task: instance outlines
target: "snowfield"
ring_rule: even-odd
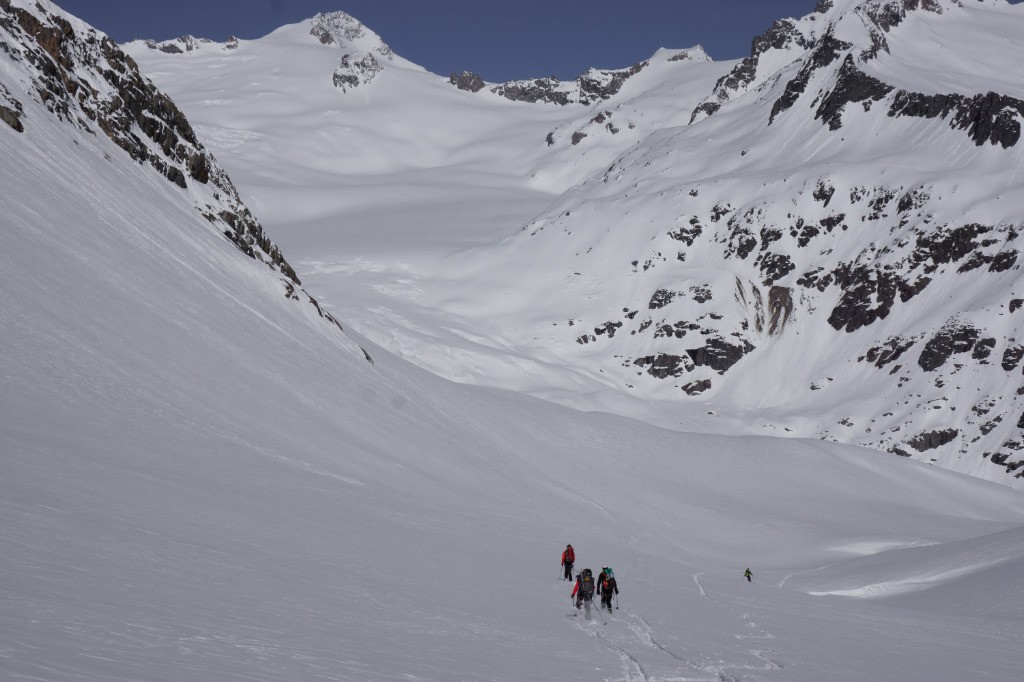
[[[324,315],[262,246],[252,249],[213,215],[227,189],[161,169],[183,162],[158,144],[164,125],[128,126],[154,154],[138,163],[80,108],[91,100],[41,98],[48,34],[18,29],[31,18],[61,30],[65,82],[106,82],[76,56],[102,43],[83,23],[60,24],[61,12],[47,0],[0,0],[0,103],[22,127],[1,121],[0,379],[0,680],[161,682],[351,680],[660,680],[755,681],[1016,679],[1024,633],[1020,573],[1024,549],[1024,496],[1011,488],[877,451],[816,440],[687,433],[608,413],[578,411],[514,391],[447,381]],[[281,139],[238,118],[234,130],[199,119],[197,133],[239,181],[239,192],[277,241],[311,245],[319,228],[325,255],[374,287],[373,241],[387,259],[408,248],[418,259],[482,239],[463,221],[480,205],[498,223],[552,199],[553,187],[508,194],[506,180],[479,175],[469,161],[461,172],[503,199],[455,201],[449,168],[438,172],[440,216],[450,209],[452,225],[435,223],[417,202],[431,196],[430,167],[366,170],[360,194],[358,169],[299,175],[303,149],[274,162]],[[572,609],[556,558],[571,541],[580,567],[613,566],[621,589],[616,611],[587,621]],[[334,192],[362,205],[366,221],[343,239],[337,218],[346,214],[324,198]],[[264,154],[259,172],[235,173],[243,153]],[[540,131],[557,124],[555,108],[531,110]],[[345,263],[336,248],[347,241],[368,247]],[[385,326],[395,313],[380,306],[363,312]],[[374,238],[372,214],[380,205],[390,210]],[[418,192],[410,196],[389,183],[400,175]],[[308,291],[327,280],[299,270]],[[418,219],[397,231],[403,210]],[[332,164],[331,144],[325,141],[321,161]],[[233,99],[213,88],[201,98]],[[126,64],[111,48],[106,63]]]
[[[395,57],[351,88],[331,78],[348,53],[391,53],[379,37],[320,44],[318,34],[336,15],[285,27],[262,39],[174,53],[175,42],[127,46],[144,71],[179,101],[325,305],[373,342],[447,379],[521,391],[579,409],[607,411],[680,431],[818,438],[866,446],[1017,487],[1023,486],[1021,363],[1020,208],[1024,90],[1017,37],[1024,28],[1024,9],[1001,0],[902,3],[889,0],[835,0],[802,18],[780,20],[755,41],[751,56],[739,62],[713,63],[700,48],[659,50],[648,60],[621,70],[594,70],[574,81],[553,84],[547,79],[487,85],[474,92]],[[594,101],[592,91],[617,79],[621,87]]]

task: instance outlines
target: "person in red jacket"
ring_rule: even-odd
[[[562,555],[561,565],[564,567],[564,575],[563,580],[572,580],[572,572],[575,559],[575,554],[572,545],[568,544]]]

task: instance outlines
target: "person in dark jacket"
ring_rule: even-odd
[[[564,575],[563,580],[572,580],[572,573],[575,556],[573,548],[571,544],[568,544],[565,550],[563,551],[561,564],[564,569]]]
[[[601,605],[607,607],[610,612],[612,609],[612,600],[613,596],[618,594],[617,582],[611,569],[607,567],[603,567],[601,573],[598,578],[596,591],[601,597]]]
[[[749,581],[747,582],[752,582],[752,573],[749,568],[746,568],[746,569],[744,573],[744,577]]]
[[[588,602],[587,608],[589,613],[589,602],[592,602],[595,586],[595,582],[591,570],[588,568],[580,572],[576,579],[575,585],[571,594],[571,598],[575,598],[575,605],[578,610],[584,602]]]

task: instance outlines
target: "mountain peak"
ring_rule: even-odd
[[[350,15],[342,11],[336,11],[327,13],[319,13],[309,20],[311,24],[310,33],[325,45],[335,45],[344,50],[354,50],[368,53],[373,52],[391,61],[393,53],[391,49],[380,36],[371,30],[358,20]]]
[[[328,13],[319,13],[311,19],[310,35],[315,37],[325,46],[336,46],[345,52],[333,76],[334,85],[346,93],[349,89],[369,84],[383,69],[385,63],[395,62],[392,49],[375,33],[349,14],[341,11]]]

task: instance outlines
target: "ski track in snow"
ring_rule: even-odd
[[[753,620],[748,612],[730,606],[708,596],[707,592],[700,579],[703,573],[697,573],[692,576],[702,598],[724,609],[734,612],[743,621],[747,628],[746,633],[734,634],[735,638],[741,640],[776,640],[775,635],[760,626]],[[776,660],[777,650],[771,647],[763,649],[750,649],[748,653],[763,662],[763,670],[783,670],[785,665]],[[742,669],[750,669],[750,666],[740,664],[731,667]]]
[[[782,670],[785,666],[774,658],[778,652],[773,648],[749,650],[750,655],[759,660],[761,665],[720,661],[716,664],[704,663],[679,654],[658,640],[654,634],[654,627],[642,614],[632,611],[627,612],[628,620],[604,612],[600,607],[592,606],[589,621],[582,615],[583,609],[570,614],[575,628],[598,641],[621,660],[623,677],[614,679],[629,682],[740,682],[743,678],[726,671],[732,670],[763,671]],[[700,579],[702,572],[692,576],[702,598],[734,613],[744,622],[746,628],[760,630],[753,634],[746,633],[733,635],[737,640],[773,640],[775,636],[759,627],[751,618],[750,614],[709,597]],[[676,669],[665,673],[655,673],[652,668],[656,665],[644,653],[653,650],[667,656]]]

